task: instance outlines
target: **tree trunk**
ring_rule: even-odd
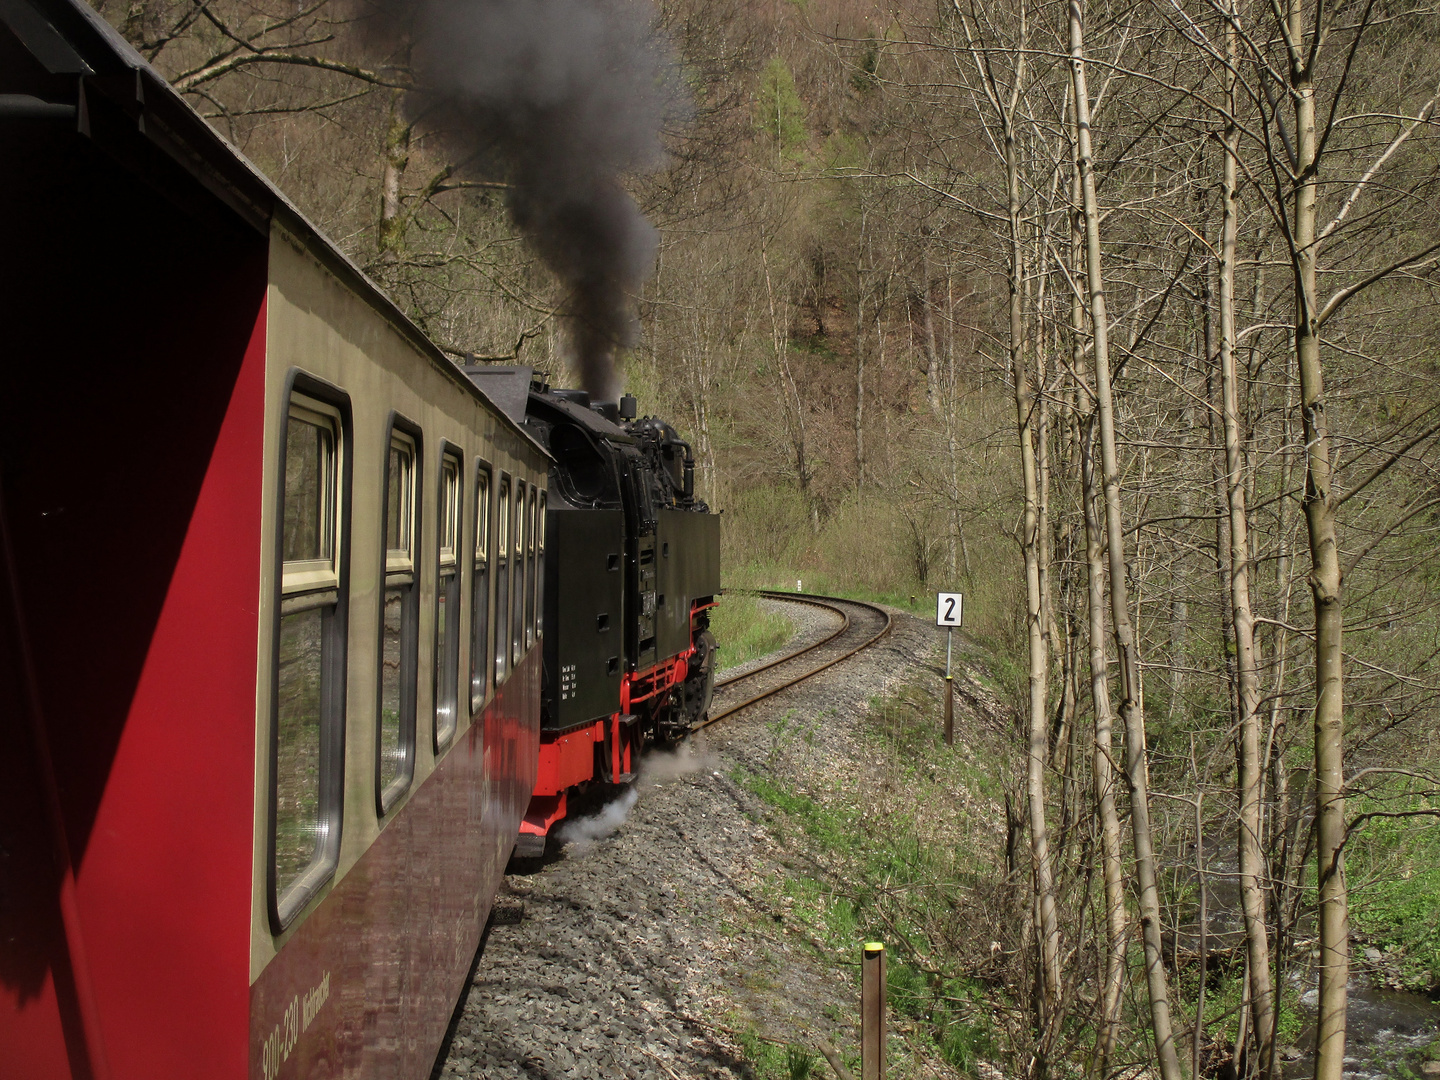
[[[382,170],[382,203],[377,235],[377,246],[383,261],[390,263],[397,261],[404,236],[403,207],[401,199],[401,183],[408,164],[412,126],[404,117],[402,106],[403,91],[397,90],[392,92],[389,126],[386,132]]]
[[[1128,914],[1126,909],[1120,821],[1116,805],[1113,725],[1105,641],[1105,589],[1104,536],[1097,510],[1098,497],[1094,457],[1094,414],[1088,419],[1082,450],[1082,503],[1085,519],[1089,622],[1089,655],[1095,722],[1095,743],[1092,766],[1096,802],[1101,826],[1102,862],[1107,922],[1107,945],[1101,1016],[1097,1036],[1095,1077],[1108,1076],[1118,1041],[1128,939]]]
[[[1198,967],[1194,1029],[1192,1039],[1192,1077],[1201,1077],[1202,1053],[1205,1040],[1205,1006],[1208,957],[1208,879],[1205,856],[1203,803],[1204,789],[1200,784],[1200,773],[1192,733],[1190,745],[1191,771],[1196,780],[1197,788],[1194,804],[1195,818],[1195,867],[1198,895],[1197,923],[1198,927]]]
[[[1318,173],[1314,63],[1318,49],[1311,50],[1305,34],[1303,3],[1290,0],[1288,11],[1290,50],[1289,76],[1295,126],[1296,178],[1293,200],[1294,345],[1299,375],[1306,469],[1303,500],[1312,564],[1310,580],[1315,616],[1316,696],[1314,727],[1316,846],[1319,911],[1319,994],[1315,1054],[1315,1080],[1342,1080],[1346,1037],[1347,989],[1349,969],[1348,910],[1343,851],[1345,834],[1343,760],[1343,612],[1330,441],[1317,323],[1316,268]],[[1322,28],[1312,29],[1318,42]]]
[[[1233,21],[1238,19],[1238,0],[1234,0],[1226,34],[1227,49],[1226,96],[1231,118],[1225,131],[1221,194],[1222,217],[1218,279],[1218,348],[1220,367],[1230,573],[1229,580],[1235,649],[1236,695],[1239,718],[1238,761],[1238,849],[1239,881],[1251,985],[1252,1028],[1261,1077],[1268,1077],[1275,1026],[1275,1004],[1272,984],[1263,882],[1265,875],[1261,846],[1261,791],[1263,768],[1260,745],[1260,684],[1251,597],[1246,487],[1235,351],[1235,268],[1238,221],[1238,127],[1233,118],[1238,105],[1235,73],[1238,51]]]
[[[857,316],[855,372],[855,407],[853,421],[853,430],[855,449],[856,489],[863,488],[865,480],[866,454],[864,431],[865,401],[865,378],[866,358],[863,334],[857,329],[860,321]]]
[[[921,262],[921,285],[919,296],[921,315],[922,346],[926,360],[926,390],[927,402],[932,412],[938,414],[941,406],[939,359],[933,314],[931,273],[928,251],[922,251]]]
[[[1108,331],[1091,135],[1090,105],[1085,70],[1082,14],[1079,0],[1069,0],[1070,55],[1075,109],[1075,126],[1086,240],[1086,267],[1094,350],[1097,407],[1104,495],[1112,626],[1119,664],[1121,700],[1120,711],[1126,734],[1126,769],[1131,798],[1131,819],[1153,1037],[1162,1080],[1178,1080],[1183,1075],[1175,1042],[1163,954],[1158,885],[1150,824],[1145,723],[1140,698],[1140,661],[1129,612],[1114,417],[1108,349]]]
[[[1060,943],[1045,807],[1045,764],[1047,756],[1047,722],[1048,640],[1041,576],[1040,546],[1049,540],[1040,531],[1040,482],[1036,446],[1037,405],[1027,369],[1022,283],[1025,266],[1021,216],[1021,189],[1014,117],[1023,70],[1023,57],[1017,64],[1014,89],[1002,118],[1009,211],[1009,359],[1014,378],[1014,394],[1022,469],[1024,508],[1022,539],[1027,595],[1027,627],[1029,664],[1027,790],[1042,987],[1041,1027],[1047,1027],[1058,1010],[1061,984]]]
[[[771,329],[771,343],[775,358],[781,399],[784,403],[783,412],[790,441],[798,487],[809,509],[813,527],[818,530],[819,524],[818,509],[811,495],[811,470],[806,451],[806,432],[803,405],[788,362],[789,339],[789,321],[782,313],[783,297],[777,297],[769,264],[767,247],[761,244],[761,259],[765,282]]]
[[[1101,1007],[1092,1077],[1108,1077],[1119,1039],[1128,942],[1128,912],[1126,906],[1121,826],[1116,801],[1116,776],[1113,719],[1105,638],[1105,539],[1098,511],[1100,498],[1095,467],[1095,396],[1085,377],[1084,302],[1077,286],[1085,279],[1085,242],[1078,151],[1072,166],[1071,260],[1074,285],[1071,302],[1071,333],[1072,365],[1077,386],[1077,403],[1084,413],[1079,445],[1082,513],[1085,527],[1089,661],[1095,728],[1092,768],[1095,802],[1099,818],[1107,931]]]
[[[1293,838],[1296,830],[1291,818],[1290,775],[1285,753],[1287,731],[1286,686],[1289,632],[1281,628],[1276,636],[1273,686],[1269,709],[1269,766],[1271,771],[1272,807],[1269,831],[1270,917],[1274,930],[1275,985],[1284,985],[1291,941],[1286,913],[1290,909],[1291,883],[1298,878]],[[1280,504],[1278,519],[1278,556],[1276,560],[1276,580],[1280,623],[1289,624],[1293,590],[1290,534],[1292,509],[1288,498]],[[1279,490],[1288,493],[1292,481],[1295,453],[1292,434],[1293,387],[1287,370],[1285,407],[1282,417],[1281,458]],[[1279,1076],[1278,1039],[1273,1039],[1268,1067],[1272,1077]],[[1260,312],[1260,287],[1257,281],[1255,311]],[[1296,800],[1295,822],[1302,817]]]
[[[855,266],[856,292],[854,346],[855,356],[855,407],[853,419],[853,432],[855,451],[856,489],[864,488],[866,467],[866,450],[864,430],[865,408],[865,374],[868,344],[866,332],[870,315],[866,309],[866,274],[867,212],[862,209],[860,217],[860,233]]]

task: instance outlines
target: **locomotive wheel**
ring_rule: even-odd
[[[710,631],[706,630],[698,634],[695,639],[697,670],[685,683],[685,709],[687,717],[692,725],[704,722],[714,697],[716,660],[716,642]]]

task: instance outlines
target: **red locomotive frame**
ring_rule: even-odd
[[[693,602],[690,615],[692,647],[642,672],[625,673],[620,682],[619,709],[607,718],[558,733],[542,732],[539,748],[537,778],[529,807],[520,825],[521,835],[541,840],[568,813],[568,790],[599,778],[615,783],[628,782],[633,776],[633,765],[640,749],[630,734],[635,726],[625,720],[639,704],[659,701],[684,684],[696,653],[693,643],[697,615],[714,606],[714,602]]]

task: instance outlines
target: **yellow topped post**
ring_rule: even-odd
[[[884,1080],[886,1056],[886,971],[885,948],[883,942],[866,942],[862,950],[861,1054],[862,1066],[862,1080]]]

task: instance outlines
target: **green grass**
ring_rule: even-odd
[[[1023,622],[1014,615],[1024,610],[1021,563],[1007,534],[990,527],[982,517],[968,521],[965,545],[954,545],[955,566],[950,566],[953,521],[935,507],[921,506],[898,490],[871,487],[814,500],[787,484],[760,484],[728,495],[722,520],[722,576],[728,588],[773,588],[793,591],[800,580],[805,591],[887,603],[923,617],[933,610],[935,591],[958,591],[966,594],[966,636],[988,638],[1023,636]]]
[[[806,1048],[792,1043],[782,1045],[763,1038],[753,1031],[747,1031],[738,1038],[743,1053],[755,1076],[761,1080],[809,1080],[820,1077],[824,1073],[819,1067],[819,1056]]]
[[[803,592],[887,604],[918,615],[932,614],[934,609],[934,590],[912,591],[905,589],[877,589],[843,576],[818,570],[806,572],[775,564],[749,563],[725,569],[725,584],[728,589],[768,589],[787,592],[795,590],[797,581],[802,582]]]
[[[915,795],[914,800],[897,798],[884,805],[863,804],[846,794],[804,791],[772,770],[738,774],[738,781],[770,808],[766,823],[784,846],[804,849],[811,855],[763,887],[769,906],[805,928],[822,955],[859,983],[859,946],[866,940],[884,940],[888,947],[887,978],[890,1006],[907,1035],[891,1047],[902,1055],[909,1052],[902,1043],[940,1057],[962,1072],[973,1074],[980,1060],[995,1060],[1002,1040],[994,1025],[993,990],[966,975],[967,959],[951,952],[957,904],[973,903],[965,886],[984,874],[988,855],[972,844],[950,842],[968,831],[959,819],[972,812],[954,807],[953,791],[964,788],[987,802],[997,783],[974,759],[942,744],[937,721],[938,703],[925,693],[923,679],[871,704],[865,727],[863,756],[888,770],[892,784]],[[786,716],[772,724],[772,769],[780,754],[805,739],[810,728],[804,717]],[[973,811],[976,818],[989,822],[994,809],[981,802]],[[937,817],[951,818],[948,831],[935,830]],[[832,868],[810,872],[808,865]]]
[[[725,564],[723,578],[727,589],[768,589],[786,592],[795,591],[797,581],[802,583],[803,592],[888,605],[930,622],[934,621],[936,592],[959,591],[965,595],[965,622],[959,636],[971,640],[995,656],[1004,655],[1014,644],[1008,640],[1017,629],[1006,622],[1009,613],[1014,613],[1013,598],[1006,592],[1011,582],[1004,572],[995,581],[970,585],[932,582],[924,586],[912,581],[885,584],[866,581],[863,577],[819,569],[801,569],[787,563],[753,560],[742,563]]]
[[[1348,858],[1352,923],[1362,940],[1386,954],[1385,967],[1407,989],[1426,993],[1440,988],[1440,822],[1432,816],[1373,818],[1351,836]],[[1423,814],[1433,810],[1433,799],[1413,792],[1411,784],[1401,778],[1350,801],[1351,815],[1376,812]]]
[[[794,635],[794,624],[782,614],[762,609],[755,597],[729,592],[710,613],[711,629],[719,645],[719,671],[737,666],[781,648]]]
[[[789,786],[763,776],[745,776],[745,786],[767,803],[785,812],[792,822],[825,850],[838,852],[853,847],[857,842],[855,821],[842,812],[829,809],[807,796],[796,793]]]

